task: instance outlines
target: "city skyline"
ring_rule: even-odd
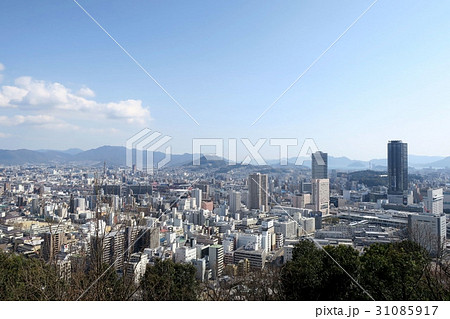
[[[232,307],[245,301],[272,301],[284,308],[246,306],[227,313],[201,303],[201,312],[169,307],[169,315],[229,317],[246,314],[275,318],[295,304],[292,311],[306,317],[445,316],[450,307],[450,284],[450,125],[446,119],[450,106],[450,1],[424,1],[342,0],[222,1],[16,0],[0,2],[0,301],[103,301],[87,311],[109,316],[104,301],[142,301],[145,306],[161,301],[232,301]],[[61,302],[52,315],[36,309],[25,312],[39,317],[74,316]],[[17,302],[1,312],[17,316]],[[122,316],[144,315],[140,306]],[[156,317],[168,316],[167,308],[154,311]]]
[[[322,59],[253,126],[253,122],[373,1],[316,4],[312,2],[272,4],[230,2],[226,4],[192,2],[175,6],[138,2],[131,6],[116,2],[79,2],[123,47],[129,51],[198,122],[199,127],[150,79],[124,53],[74,2],[26,3],[30,10],[23,10],[24,1],[0,4],[0,24],[4,40],[0,47],[0,124],[0,149],[89,149],[104,145],[124,145],[126,139],[145,126],[172,136],[177,154],[190,153],[193,137],[248,138],[254,143],[260,138],[314,138],[320,149],[330,154],[363,160],[386,157],[385,144],[388,140],[401,139],[409,143],[409,154],[443,156],[450,143],[445,137],[450,132],[442,118],[448,108],[449,63],[447,59],[450,49],[445,40],[450,22],[446,19],[450,6],[442,0],[431,7],[425,3],[395,2],[378,2],[324,55]],[[274,158],[275,150],[267,150],[267,158]]]

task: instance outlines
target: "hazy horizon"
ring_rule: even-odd
[[[85,149],[71,147],[64,149],[28,149],[24,148],[12,149],[0,149],[0,150],[13,151],[23,150],[21,149],[39,152],[44,151],[54,151],[63,152],[73,150],[78,150],[82,152],[93,150],[103,147],[126,147],[123,145],[99,145],[101,146]],[[351,160],[358,161],[363,161],[365,162],[377,160],[387,160],[387,153],[383,156],[376,157],[368,159],[364,159],[356,157],[352,157],[344,155],[342,156],[337,156],[328,153],[328,157],[339,158],[347,158]],[[450,156],[432,155],[410,154],[409,152],[408,157],[418,157],[429,158],[433,160],[437,160],[446,158]],[[261,155],[263,155],[265,161],[269,161],[271,162],[276,161],[281,159],[277,157],[265,157],[266,152],[261,151]],[[295,152],[290,149],[288,159],[292,160],[297,157],[298,153],[298,146]],[[177,152],[175,151],[170,154],[175,155],[183,155],[187,154],[192,155],[192,152]],[[242,161],[248,153],[243,152],[240,156],[238,153],[238,162]],[[213,152],[202,152],[201,155],[217,155]],[[225,160],[229,160],[229,158],[225,152],[223,157]],[[285,157],[280,158],[285,160]],[[412,163],[415,164],[420,164],[418,163]],[[294,147],[291,148],[294,149]]]

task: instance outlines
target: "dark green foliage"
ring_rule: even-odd
[[[0,252],[0,300],[42,301],[49,300],[76,300],[87,288],[93,284],[81,300],[128,300],[136,289],[131,283],[118,276],[113,268],[109,269],[103,277],[94,284],[93,283],[100,274],[107,269],[106,264],[97,271],[85,271],[81,270],[73,273],[70,279],[64,280],[61,278],[55,266],[51,264],[46,264],[43,260],[27,258],[21,255],[5,253]]]
[[[362,266],[362,273],[361,284],[367,287],[371,292],[374,298],[378,300],[427,300],[429,297],[429,291],[425,286],[423,281],[426,268],[430,261],[427,252],[414,242],[406,241],[390,244],[375,244],[366,249],[361,258]]]
[[[358,284],[360,268],[361,267],[359,253],[353,247],[349,246],[340,245],[338,246],[329,246],[325,247],[326,254],[323,250],[322,253],[323,272],[322,287],[323,291],[321,300],[365,300],[370,298],[361,288]]]
[[[201,285],[202,289],[201,300],[214,301],[284,301],[285,299],[281,289],[280,274],[280,267],[267,265],[263,270],[254,270],[244,274],[240,274],[212,283],[205,283]]]
[[[189,264],[181,264],[168,260],[163,261],[157,260],[153,266],[148,266],[141,284],[142,288],[142,295],[144,300],[164,301],[165,300],[177,301],[188,300],[197,300],[198,286],[195,276],[196,270],[194,266]]]
[[[86,291],[87,291],[80,300],[112,301],[129,300],[132,296],[136,289],[134,282],[128,280],[124,277],[119,277],[113,266],[108,269],[108,265],[105,264],[97,269],[93,269],[87,272],[74,273],[70,281],[70,295],[69,300],[76,300]],[[107,272],[98,280],[96,280],[105,271]]]
[[[386,244],[376,244],[369,247],[360,255],[354,248],[347,246],[328,246],[323,249],[318,248],[312,241],[301,241],[295,248],[293,252],[293,260],[287,263],[282,270],[282,286],[285,297],[289,300],[371,300],[371,296],[376,300],[448,300],[450,296],[449,291],[449,277],[445,270],[447,263],[432,261],[425,250],[415,243],[408,241]]]
[[[305,240],[297,244],[293,252],[293,260],[283,268],[281,277],[285,297],[289,300],[356,300],[367,299],[361,290],[342,269],[343,268],[349,274],[357,280],[360,264],[358,252],[351,247],[346,246],[330,247],[326,247],[326,252],[320,249],[311,241]],[[333,259],[343,267],[341,268],[333,261]]]
[[[20,255],[8,254],[0,252],[0,300],[20,300],[25,301],[48,300],[60,300],[64,298],[65,283],[59,277],[56,269],[49,265],[45,265],[43,261],[38,259],[29,259]]]
[[[313,241],[301,241],[296,247],[293,252],[293,260],[284,267],[282,271],[281,278],[284,294],[287,300],[320,300],[322,277],[322,272],[323,266],[321,252],[315,248]]]

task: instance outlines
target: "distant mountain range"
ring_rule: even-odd
[[[103,146],[98,148],[84,151],[80,149],[70,149],[62,151],[48,150],[38,150],[34,151],[25,149],[13,150],[0,150],[0,165],[12,165],[35,164],[53,164],[76,163],[93,165],[98,164],[103,165],[104,161],[109,165],[113,165],[126,166],[126,148],[121,146]],[[169,166],[178,166],[190,163],[192,162],[192,154],[172,154]],[[154,152],[154,163],[158,162],[164,158],[165,154],[161,152]]]
[[[126,149],[122,146],[103,146],[98,148],[84,151],[80,149],[70,149],[61,151],[51,150],[29,150],[25,149],[13,150],[0,150],[0,165],[46,164],[55,164],[74,163],[95,165],[99,165],[106,161],[107,165],[115,165],[126,166]],[[328,156],[328,163],[329,169],[336,169],[359,170],[366,169],[385,170],[387,166],[387,159],[376,159],[369,161],[352,160],[346,157],[338,157]],[[426,156],[409,155],[409,166],[417,168],[424,168],[428,167],[437,168],[443,168],[450,167],[450,157]],[[173,154],[168,166],[175,166],[192,165],[192,154],[184,153],[186,154]],[[220,164],[225,165],[228,161],[225,159],[210,156],[202,157],[200,162],[203,167],[203,165],[216,166]],[[166,154],[159,152],[154,152],[154,163],[158,162],[164,158]],[[266,162],[271,166],[280,166],[279,160],[270,160]],[[311,160],[304,160],[303,165],[309,167],[311,166]],[[290,158],[288,161],[289,165],[294,165],[296,158]]]
[[[69,149],[61,151],[56,151],[71,155],[75,155],[79,153],[83,152],[83,150],[78,148],[73,148]],[[42,149],[36,151],[44,153],[47,152],[52,151],[54,150]]]
[[[353,160],[346,157],[338,157],[328,156],[328,169],[339,169],[358,170],[362,169],[383,170],[387,170],[387,159],[374,159],[369,161]],[[416,168],[425,168],[429,167],[436,168],[443,168],[450,167],[450,157],[429,156],[408,155],[408,166]],[[272,160],[267,162],[273,166],[280,166],[279,160]],[[308,167],[311,167],[311,159],[306,159],[302,164]],[[289,158],[288,161],[289,165],[294,165],[297,159],[298,158]]]

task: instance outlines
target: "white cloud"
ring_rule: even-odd
[[[9,134],[0,132],[0,138],[6,138],[12,135]]]
[[[132,99],[118,102],[100,103],[88,98],[95,95],[91,89],[87,88],[83,88],[76,93],[72,93],[70,89],[59,83],[35,80],[27,76],[16,78],[14,86],[2,86],[0,92],[0,107],[6,107],[29,111],[38,111],[42,113],[51,112],[55,110],[64,111],[64,116],[73,117],[74,115],[85,114],[91,118],[121,119],[129,123],[144,124],[150,120],[150,111],[142,105],[142,101]]]
[[[78,95],[83,97],[90,98],[95,97],[95,95],[94,91],[87,87],[82,87],[77,93]]]
[[[51,116],[43,115],[31,116],[15,115],[17,116],[10,117],[4,116],[0,116],[0,123],[1,125],[10,126],[14,126],[27,123],[28,124],[42,124],[50,122],[54,120],[55,120],[55,118]]]
[[[0,107],[17,107],[14,103],[23,99],[27,93],[28,92],[24,89],[19,88],[14,86],[3,86],[0,92]]]
[[[50,129],[61,130],[77,130],[80,128],[75,125],[73,125],[55,117],[50,115],[29,115],[25,116],[21,115],[16,115],[11,117],[5,116],[0,116],[0,125],[4,126],[8,126],[27,125]]]
[[[120,131],[118,129],[114,128],[94,128],[90,127],[92,128],[87,128],[86,131],[90,133],[101,134],[118,134]]]
[[[128,123],[142,123],[142,119],[149,117],[149,113],[148,110],[142,107],[142,101],[138,100],[125,100],[127,101],[122,101],[118,103],[110,103],[106,104],[106,108],[107,112],[111,118],[118,118],[116,119],[125,118]]]

